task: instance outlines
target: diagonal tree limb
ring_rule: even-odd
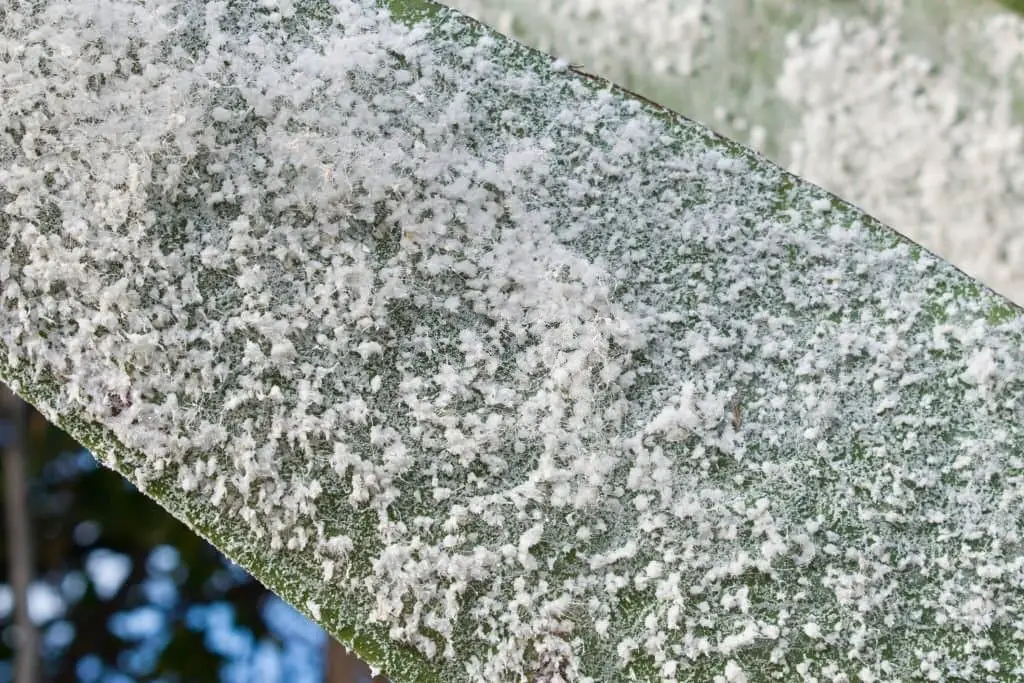
[[[1021,660],[1020,459],[1024,437],[1017,415],[1024,372],[1018,310],[864,213],[670,111],[660,110],[427,3],[316,3],[270,3],[258,17],[231,3],[182,2],[174,8],[110,0],[105,5],[16,3],[50,11],[9,13],[4,32],[41,42],[9,67],[0,173],[4,203],[0,374],[98,455],[396,681],[787,680],[799,675],[868,680],[960,671],[1012,681]]]

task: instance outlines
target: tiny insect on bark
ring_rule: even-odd
[[[595,74],[585,71],[582,64],[569,64],[568,69],[574,73],[575,73],[589,79],[601,82],[606,80]]]

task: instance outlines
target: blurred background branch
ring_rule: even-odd
[[[27,492],[25,433],[27,412],[25,404],[5,385],[0,384],[0,447],[3,453],[4,506],[7,560],[13,598],[15,656],[14,683],[35,683],[38,679],[38,635],[30,617],[28,603],[28,591],[33,572],[33,556]]]

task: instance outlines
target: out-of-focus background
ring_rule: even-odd
[[[855,203],[1017,302],[1024,300],[1024,21],[988,0],[448,0],[453,5],[508,33],[667,105],[765,153],[779,163]],[[63,682],[206,681],[367,683],[370,672],[310,622],[267,591],[117,475],[98,466],[90,454],[31,410],[10,404],[0,410],[0,447],[3,451],[4,541],[0,546],[0,683],[14,680],[16,565],[27,565],[28,614],[41,642],[40,680]],[[20,523],[29,531],[24,543],[12,529]]]

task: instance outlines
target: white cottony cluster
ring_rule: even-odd
[[[194,523],[329,628],[349,627],[373,645],[375,662],[395,679],[484,681],[806,681],[1007,680],[1020,675],[1024,566],[1020,559],[1021,327],[1003,303],[924,251],[898,239],[852,209],[688,121],[658,111],[441,11],[410,28],[370,2],[267,2],[254,9],[198,0],[10,1],[0,13],[0,368],[14,377],[57,381],[39,406],[51,416],[84,415],[137,454],[100,443],[99,454]],[[387,638],[421,653],[381,652]]]

